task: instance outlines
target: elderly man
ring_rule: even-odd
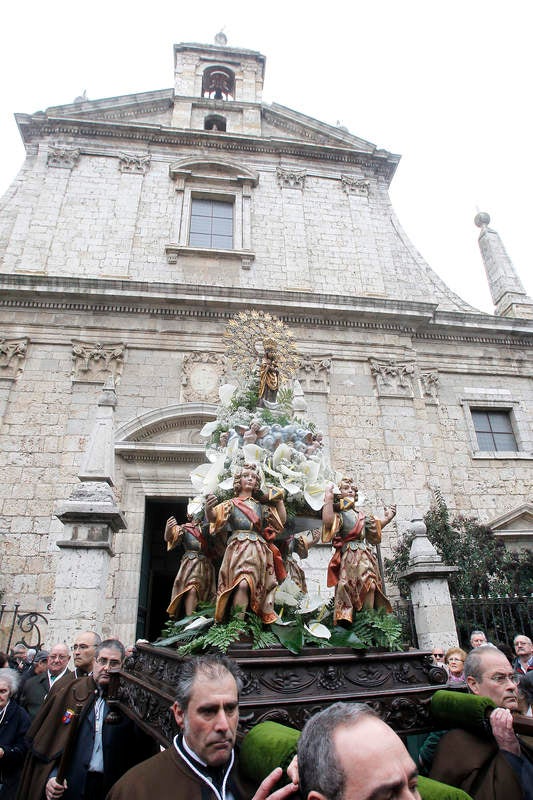
[[[398,800],[421,800],[417,788],[418,772],[416,766],[402,742],[390,727],[378,718],[373,710],[365,704],[337,702],[309,719],[305,726],[298,744],[298,766],[301,800],[381,800],[387,798]]]
[[[19,703],[26,710],[32,720],[41,706],[50,688],[48,673],[48,663],[49,653],[46,651],[40,651],[35,657],[33,664],[34,675],[26,681],[21,691]]]
[[[107,724],[108,707],[106,693],[110,678],[109,671],[120,668],[124,657],[124,647],[118,640],[110,639],[100,643],[96,649],[96,656],[92,676],[75,679],[58,687],[51,692],[29,730],[30,753],[26,762],[18,794],[19,800],[42,800],[43,795],[49,800],[103,800],[112,784],[132,766],[152,753],[153,749],[144,752],[140,733],[131,720],[124,717]],[[81,707],[72,750],[65,766],[66,780],[58,780],[58,771],[73,725],[73,715],[79,703]]]
[[[73,653],[73,659],[75,668],[74,673],[76,678],[83,677],[91,675],[93,671],[96,648],[101,643],[101,638],[97,633],[90,631],[77,633],[72,649]]]
[[[184,662],[176,689],[176,701],[172,707],[173,716],[181,730],[169,748],[131,770],[115,785],[108,796],[108,800],[225,800],[244,800],[252,797],[254,791],[243,783],[237,766],[234,747],[239,717],[239,692],[242,686],[239,668],[225,657],[203,656]],[[281,776],[282,772],[278,767],[265,779],[254,796],[254,800],[265,800]],[[297,788],[290,784],[270,795],[269,800],[283,800]]]
[[[481,732],[476,734],[458,727],[445,734],[438,745],[430,772],[430,777],[463,789],[477,800],[528,800],[533,799],[533,754],[513,732],[512,715],[518,708],[516,678],[511,665],[505,655],[495,647],[487,644],[473,649],[467,658],[464,667],[466,683],[473,694],[489,698],[497,707],[490,714],[489,723],[492,736],[488,737]]]
[[[475,630],[471,632],[470,640],[470,644],[472,649],[474,649],[488,644],[487,640],[486,635],[482,630]]]
[[[513,662],[513,667],[515,671],[524,674],[533,669],[533,645],[532,641],[529,637],[522,634],[517,634],[514,639],[513,642],[516,658]]]

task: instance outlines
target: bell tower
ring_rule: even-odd
[[[225,33],[218,33],[214,45],[203,45],[192,43],[174,44],[175,96],[172,123],[173,127],[191,130],[203,130],[215,133],[224,132],[251,135],[261,135],[261,105],[265,63],[265,57],[258,52],[228,47]]]

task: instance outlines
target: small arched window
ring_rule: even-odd
[[[204,123],[204,129],[208,131],[226,131],[226,118],[220,115],[210,115],[205,118]]]
[[[202,88],[202,96],[217,100],[234,100],[235,76],[231,70],[221,67],[208,67],[203,73]]]

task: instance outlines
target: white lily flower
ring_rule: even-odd
[[[220,456],[220,451],[219,451],[214,448],[206,448],[206,456],[209,462],[214,463]]]
[[[199,435],[204,438],[210,437],[214,431],[215,431],[219,424],[218,420],[214,420],[206,423],[201,430]]]
[[[205,463],[200,465],[193,470],[190,475],[191,481],[195,490],[203,494],[209,494],[215,491],[218,485],[218,476],[223,471],[224,467],[225,456],[221,453],[213,463]]]
[[[204,491],[204,482],[205,478],[211,467],[210,463],[204,463],[197,466],[190,474],[191,483],[196,491],[200,493]]]
[[[209,622],[213,621],[213,618],[208,618],[203,616],[199,616],[194,620],[186,626],[185,625],[184,630],[193,630],[197,628],[200,628],[204,626]]]
[[[196,496],[190,499],[187,508],[187,514],[194,516],[200,513],[203,509],[203,501],[201,496]]]
[[[237,387],[232,384],[225,384],[219,387],[219,396],[221,403],[225,406],[229,405],[230,402]]]
[[[219,483],[219,489],[225,491],[229,490],[233,488],[234,479],[233,476],[231,476]]]
[[[276,448],[273,454],[272,459],[272,463],[275,468],[278,468],[281,460],[283,459],[290,460],[292,452],[292,450],[287,444],[283,443]]]
[[[261,464],[267,458],[268,452],[264,449],[255,444],[247,444],[242,447],[242,449],[245,459],[245,463],[254,463]]]
[[[304,596],[299,604],[298,610],[303,614],[310,613],[317,610],[325,605],[326,603],[325,599],[319,594],[308,594]]]
[[[291,469],[285,465],[281,464],[280,467],[281,472],[288,477],[294,479],[292,480],[297,480],[302,481],[303,477],[302,473]]]
[[[279,482],[281,487],[287,491],[289,495],[293,495],[297,494],[301,491],[301,487],[294,483],[285,481],[281,476]]]
[[[316,462],[308,460],[299,465],[300,470],[302,471],[306,478],[306,483],[312,484],[317,482],[319,471],[319,464]]]
[[[331,639],[331,633],[329,629],[324,625],[315,621],[316,622],[310,622],[309,625],[304,624],[304,628],[312,635],[317,638],[326,639]]]
[[[304,495],[306,503],[315,511],[319,511],[322,507],[324,503],[325,482],[319,482],[321,483],[307,484],[304,488]]]

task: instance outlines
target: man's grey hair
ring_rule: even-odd
[[[471,676],[478,682],[482,681],[483,672],[483,668],[482,664],[484,656],[487,653],[493,654],[496,652],[507,658],[503,652],[491,644],[486,644],[476,648],[475,648],[468,654],[464,664],[464,672],[465,680]]]
[[[0,669],[0,681],[4,682],[8,685],[9,689],[9,698],[13,697],[16,693],[18,689],[20,681],[20,677],[18,673],[14,670],[6,667]]]
[[[95,658],[97,659],[103,649],[115,649],[119,651],[121,655],[121,660],[123,661],[125,657],[125,649],[123,644],[117,639],[111,638],[102,641],[97,644],[95,652]]]
[[[482,630],[473,630],[470,635],[470,645],[472,642],[472,638],[477,635],[482,635],[486,640],[486,635],[484,631]]]
[[[339,764],[334,742],[334,733],[339,727],[355,725],[366,717],[377,717],[376,713],[366,704],[337,702],[310,718],[303,729],[298,745],[298,768],[301,797],[306,800],[310,791],[320,792],[328,800],[342,800],[345,786],[345,775]]]
[[[525,639],[531,644],[533,643],[531,638],[528,635],[517,633],[513,639],[513,645],[515,645],[517,639],[519,638],[523,638]]]
[[[228,673],[235,679],[239,696],[243,686],[243,678],[241,670],[235,662],[224,656],[205,655],[191,658],[184,662],[180,671],[175,690],[175,700],[184,713],[187,709],[195,680],[200,674],[210,680],[220,680],[225,678]]]

